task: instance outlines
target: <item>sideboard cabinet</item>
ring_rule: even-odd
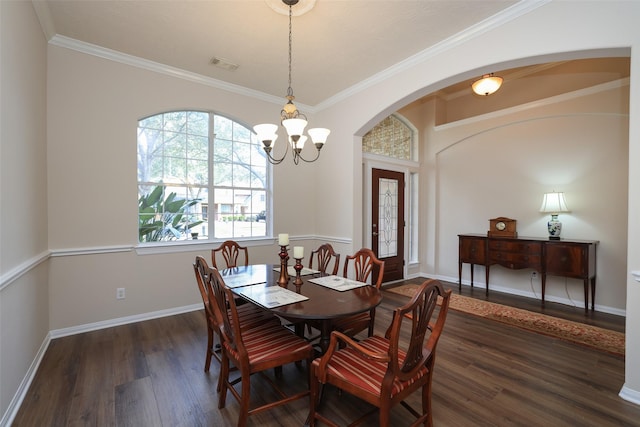
[[[584,292],[585,310],[588,310],[589,298],[589,283],[591,292],[591,310],[595,305],[596,265],[596,250],[598,241],[584,240],[549,240],[541,238],[523,238],[491,237],[480,234],[460,234],[459,239],[459,286],[461,290],[462,267],[464,263],[470,264],[471,272],[471,284],[473,288],[474,274],[474,265],[481,265],[485,267],[486,290],[487,296],[489,291],[489,279],[491,266],[496,264],[514,270],[529,268],[535,270],[540,274],[542,287],[541,296],[543,305],[545,300],[546,275],[560,276],[584,280]]]

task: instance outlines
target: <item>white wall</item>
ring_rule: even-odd
[[[46,42],[30,2],[11,2],[1,1],[0,6],[0,61],[2,68],[0,75],[0,285],[0,420],[21,387],[23,379],[46,337],[49,328],[47,263],[48,251],[46,223],[47,209],[45,100],[46,96]]]

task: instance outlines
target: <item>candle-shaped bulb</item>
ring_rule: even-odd
[[[280,235],[279,233],[279,245],[282,246],[287,246],[289,243],[289,235],[285,233],[281,233]]]
[[[295,246],[293,249],[293,257],[296,259],[300,259],[304,257],[304,248],[301,246]]]

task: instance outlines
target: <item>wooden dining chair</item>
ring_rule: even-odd
[[[209,274],[210,269],[205,259],[201,256],[196,256],[193,266],[199,291],[202,297],[207,328],[207,346],[204,371],[209,372],[212,357],[221,363],[220,349],[220,343],[222,342],[220,331],[220,320],[216,318],[211,302],[212,290]],[[275,322],[280,323],[276,317],[254,305],[250,304],[245,304],[238,307],[239,319],[241,328],[247,328],[267,322]],[[216,335],[218,338],[218,344],[216,344]]]
[[[209,268],[204,258],[200,256],[197,256],[193,266],[199,291],[201,295],[204,307],[204,312],[206,321],[208,337],[204,371],[209,373],[212,355],[220,362],[221,361],[220,356],[216,354],[214,334],[219,330],[213,310],[210,304],[209,296],[210,290],[208,287],[207,276]]]
[[[451,290],[446,291],[440,282],[431,279],[424,282],[419,288],[415,296],[405,305],[394,310],[391,324],[383,337],[377,335],[358,342],[339,332],[333,330],[327,352],[320,358],[314,360],[312,364],[310,420],[310,426],[315,426],[316,420],[335,426],[327,417],[318,412],[321,384],[331,384],[377,407],[379,411],[379,425],[386,427],[390,425],[390,409],[400,403],[418,418],[414,425],[423,424],[428,427],[433,425],[431,400],[433,375],[437,345],[443,329],[448,311]],[[410,395],[418,389],[422,389],[422,414],[418,413],[404,401]],[[409,340],[401,342],[400,338],[403,322],[405,322],[404,334],[410,333]],[[355,424],[369,416],[369,412],[351,425]],[[436,312],[439,301],[441,305]]]
[[[309,264],[308,268],[313,269],[314,259],[318,263],[315,269],[327,274],[337,275],[339,267],[340,255],[336,253],[331,245],[327,243],[320,245],[316,250],[312,250],[309,260]],[[330,267],[332,260],[334,264],[332,270]]]
[[[245,427],[248,416],[309,396],[309,387],[297,393],[287,395],[269,378],[267,382],[273,386],[280,399],[250,409],[251,385],[250,377],[255,373],[263,374],[268,369],[281,367],[286,364],[306,360],[308,369],[314,353],[310,344],[280,324],[266,323],[246,329],[241,329],[239,315],[232,291],[224,285],[224,281],[216,269],[211,269],[209,277],[216,300],[212,305],[221,321],[220,329],[223,339],[222,365],[220,377],[221,385],[218,408],[225,408],[227,392],[231,393],[240,404],[238,426]],[[231,381],[229,375],[231,363],[240,373],[240,392],[235,387],[237,380]]]
[[[235,241],[231,240],[226,240],[217,248],[211,250],[212,266],[219,269],[229,268],[241,266],[249,266],[249,259],[248,248],[241,245]],[[216,260],[217,257],[222,257],[226,264],[219,266]],[[240,263],[243,259],[245,263]]]
[[[367,248],[362,248],[352,255],[346,257],[343,269],[343,277],[352,279],[357,281],[370,283],[370,285],[380,289],[384,272],[384,261],[378,259],[372,250]],[[370,311],[339,319],[334,322],[333,328],[351,337],[364,330],[368,330],[368,336],[372,336],[375,322],[375,307]]]

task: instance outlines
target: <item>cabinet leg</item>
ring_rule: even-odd
[[[471,288],[473,288],[474,280],[474,264],[470,264],[470,274],[471,284]]]
[[[543,307],[545,303],[545,299],[546,281],[546,275],[547,274],[543,273],[541,275],[541,295],[542,303]]]
[[[591,280],[591,310],[593,311],[595,307],[595,293],[596,283],[596,279],[594,276]]]
[[[490,269],[489,265],[486,265],[485,268],[485,283],[486,289],[485,293],[487,297],[489,294],[489,281]]]
[[[462,267],[462,262],[459,262],[459,269],[458,267],[459,273],[459,294],[461,291],[461,283]]]

